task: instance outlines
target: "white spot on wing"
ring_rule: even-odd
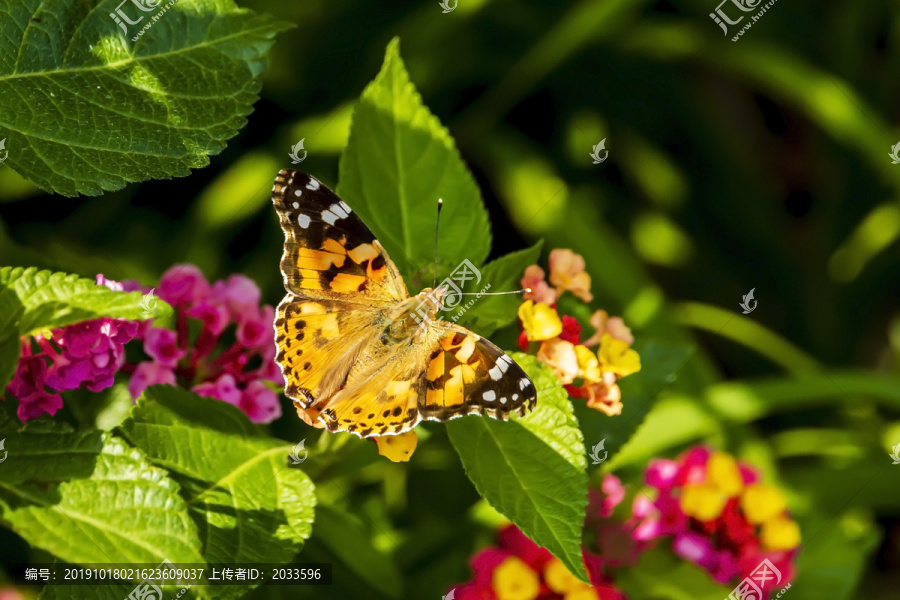
[[[338,204],[334,204],[330,206],[330,211],[334,213],[341,219],[346,218],[349,214],[341,207],[340,203]]]
[[[319,189],[320,185],[318,181],[312,178],[306,186],[307,189],[311,190],[315,190]]]
[[[341,206],[348,215],[353,212],[352,211],[348,205],[343,201],[338,202]]]
[[[296,189],[294,192],[294,195],[298,197],[299,197],[302,195],[302,191],[300,189]]]
[[[513,401],[518,400],[519,396],[517,393],[512,395],[512,399]]]
[[[299,207],[299,203],[294,201],[292,205],[294,209],[298,209]]]
[[[492,380],[499,381],[502,377],[502,371],[498,364],[496,365],[489,370],[489,374]]]
[[[492,401],[496,399],[496,394],[494,390],[490,390],[483,393],[483,399],[488,401]]]
[[[524,377],[519,380],[519,386],[521,390],[525,390],[530,384],[530,380]]]
[[[308,215],[302,214],[298,216],[298,223],[302,229],[306,229],[309,225],[312,219]]]
[[[505,397],[501,397],[500,399],[500,403],[502,404],[506,404],[507,402],[507,398]]]
[[[328,210],[323,210],[321,214],[323,221],[333,226],[338,219],[338,216]]]
[[[502,372],[505,373],[513,361],[506,355],[502,355],[498,360],[497,364]]]

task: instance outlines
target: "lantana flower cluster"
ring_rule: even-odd
[[[604,474],[600,487],[589,489],[582,557],[591,585],[581,582],[557,559],[529,539],[512,524],[499,530],[497,545],[478,552],[471,561],[474,575],[471,581],[453,587],[456,600],[626,600],[625,594],[615,586],[617,570],[635,568],[642,554],[664,540],[671,539],[673,553],[707,571],[712,579],[723,585],[735,585],[767,559],[782,573],[777,588],[782,588],[793,579],[801,531],[787,511],[784,496],[777,487],[763,482],[753,468],[726,453],[697,445],[676,460],[654,459],[645,471],[645,482],[657,491],[653,500],[638,489],[630,489],[612,474]],[[777,589],[774,577],[763,584],[764,598],[772,598]],[[634,494],[630,513],[625,498]]]
[[[610,582],[606,580],[593,557],[584,555],[591,581],[590,585],[579,580],[556,558],[546,549],[538,546],[521,532],[515,525],[507,525],[498,532],[498,545],[478,552],[471,561],[474,574],[472,581],[453,587],[455,600],[625,600],[625,596]]]
[[[557,313],[557,299],[567,291],[585,302],[592,301],[590,276],[585,270],[585,262],[582,256],[568,249],[553,249],[549,257],[550,277],[547,283],[543,269],[537,265],[527,267],[520,284],[529,290],[517,312],[523,329],[518,339],[520,348],[526,352],[533,348],[532,343],[539,343],[535,356],[549,366],[566,388],[570,396],[587,399],[587,405],[610,416],[622,414],[621,393],[616,381],[640,370],[641,366],[639,354],[630,347],[634,340],[630,330],[620,317],[610,317],[606,311],[598,310],[591,315],[589,321],[595,332],[585,340],[581,341],[582,327],[574,317]]]
[[[281,407],[274,386],[283,387],[284,381],[275,359],[277,349],[274,342],[274,307],[260,304],[260,290],[253,280],[239,274],[210,284],[194,265],[174,265],[162,275],[157,295],[172,306],[176,315],[176,331],[148,325],[142,337],[144,351],[150,359],[136,364],[129,386],[130,394],[137,399],[147,386],[160,383],[184,385],[200,395],[219,399],[239,407],[255,423],[268,423],[281,416]],[[231,326],[234,332],[233,340],[226,342],[226,334]]]
[[[101,318],[74,324],[30,337],[26,336],[21,339],[21,355],[13,378],[5,391],[19,400],[17,415],[23,422],[46,413],[53,415],[64,405],[59,392],[76,389],[82,386],[91,391],[97,392],[112,386],[117,371],[125,364],[124,345],[139,335],[139,326],[137,322],[119,319]],[[102,275],[97,275],[97,283],[118,291],[124,290],[121,284],[104,279]]]
[[[273,389],[285,385],[275,360],[274,307],[260,304],[260,290],[252,280],[240,274],[210,284],[194,265],[175,265],[162,275],[157,295],[174,307],[177,327],[176,331],[154,326],[150,320],[133,321],[108,318],[93,319],[22,339],[22,353],[13,379],[6,389],[7,394],[19,399],[18,416],[24,421],[46,414],[54,415],[64,404],[59,392],[83,387],[95,393],[113,386],[117,372],[130,375],[128,389],[133,398],[138,398],[147,386],[155,384],[182,385],[201,395],[217,398],[239,407],[253,422],[268,423],[282,415],[278,396]],[[97,283],[116,291],[153,292],[134,281],[115,282],[98,274]],[[133,340],[140,340],[147,359],[135,364],[126,363],[125,344]]]
[[[691,449],[675,461],[663,459],[652,460],[645,473],[646,484],[656,490],[656,498],[652,499],[642,494],[636,495],[633,506],[633,515],[639,522],[634,531],[634,538],[642,542],[670,536],[676,554],[708,571],[714,580],[723,584],[737,580],[753,571],[764,559],[768,559],[782,574],[781,587],[792,578],[794,561],[801,541],[800,528],[787,511],[786,498],[776,486],[762,482],[756,470],[726,453],[702,446]]]

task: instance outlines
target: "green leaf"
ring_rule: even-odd
[[[288,563],[311,534],[315,502],[315,491],[311,480],[301,471],[287,467],[287,459],[292,447],[263,436],[239,409],[223,401],[202,397],[188,391],[168,386],[150,386],[139,401],[130,418],[122,426],[125,437],[152,457],[154,464],[165,468],[180,484],[190,512],[198,523],[206,560],[213,563],[255,562],[262,563]],[[242,585],[216,588],[217,597],[235,597],[247,591]]]
[[[815,524],[809,524],[804,529],[804,542],[797,560],[797,577],[791,586],[790,597],[799,600],[816,600],[823,598],[842,600],[860,597],[855,592],[860,581],[872,564],[873,554],[877,553],[882,531],[864,512],[848,511],[835,519],[823,516],[815,519]],[[840,479],[845,490],[855,489],[844,483]]]
[[[319,542],[338,558],[364,582],[371,589],[391,598],[400,598],[402,585],[401,574],[392,560],[373,546],[370,537],[356,517],[346,513],[333,506],[319,505],[316,509],[316,525],[313,539]]]
[[[513,357],[532,379],[538,391],[537,409],[524,417],[504,422],[485,417],[468,417],[448,422],[447,431],[469,477],[480,494],[497,510],[505,515],[536,543],[548,549],[582,580],[587,581],[581,555],[581,535],[587,500],[587,483],[585,451],[582,436],[566,393],[553,373],[533,357],[515,352]]]
[[[93,430],[75,430],[46,418],[30,421],[25,426],[5,412],[0,410],[0,439],[4,439],[8,456],[0,470],[0,516],[3,522],[29,543],[71,563],[158,563],[167,558],[177,563],[203,563],[197,526],[190,518],[187,505],[179,493],[179,487],[164,470],[153,466],[143,452],[128,445],[121,438]]]
[[[670,540],[665,540],[662,545],[645,552],[641,556],[637,565],[631,569],[618,569],[615,584],[630,598],[651,598],[655,600],[725,600],[733,588],[715,583],[705,571],[673,554]]]
[[[130,182],[189,175],[190,169],[203,167],[245,123],[260,88],[258,78],[267,65],[265,57],[276,33],[288,26],[236,6],[232,0],[182,0],[163,11],[162,4],[150,12],[116,0],[6,0],[0,3],[0,83],[5,91],[0,97],[0,139],[6,138],[11,168],[46,190],[71,196],[120,189]],[[126,33],[109,15],[118,13]],[[142,28],[153,25],[134,41]]]
[[[17,319],[18,336],[31,335],[44,330],[102,317],[108,317],[137,320],[148,319],[141,304],[142,294],[136,291],[128,293],[111,290],[90,280],[73,275],[38,270],[34,268],[6,267],[0,269],[0,303],[12,302],[6,294],[13,294],[25,312]],[[158,303],[153,313],[154,317],[165,316],[171,314],[171,308],[161,300],[153,299]]]
[[[7,287],[0,286],[0,390],[4,390],[13,377],[21,350],[21,345],[18,324],[24,312],[24,308],[14,290]]]
[[[432,280],[433,246],[431,233],[434,229],[438,199],[443,198],[439,243],[441,279],[465,259],[478,266],[487,258],[491,244],[491,235],[487,216],[478,187],[462,160],[449,133],[424,105],[405,68],[399,53],[399,41],[395,38],[388,46],[383,66],[375,80],[366,87],[354,111],[349,140],[340,160],[339,195],[356,210],[386,248],[412,287]]]
[[[520,283],[526,267],[537,262],[543,242],[539,241],[534,246],[508,254],[489,263],[481,269],[481,281],[477,284],[472,280],[466,292],[478,292],[489,284],[489,293],[511,291],[520,289]],[[476,330],[484,336],[488,336],[496,330],[509,324],[517,319],[517,311],[522,299],[520,295],[509,294],[500,296],[489,296],[478,298],[470,309],[466,311],[458,322]]]

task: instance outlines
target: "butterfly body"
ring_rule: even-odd
[[[437,318],[446,289],[426,289],[411,298],[398,270],[383,247],[350,207],[317,180],[298,171],[284,170],[277,175],[272,197],[286,238],[281,268],[287,293],[275,315],[277,358],[286,382],[285,390],[304,419],[322,424],[330,431],[348,431],[362,437],[397,434],[407,431],[423,419],[442,420],[478,413],[505,420],[511,412],[521,415],[536,404],[536,388],[517,364],[491,342],[460,326]]]

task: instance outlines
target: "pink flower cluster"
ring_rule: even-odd
[[[130,373],[128,388],[133,398],[138,398],[147,386],[155,384],[184,385],[201,395],[220,399],[239,407],[255,423],[268,423],[282,415],[276,389],[284,385],[283,377],[275,361],[274,308],[268,305],[260,306],[260,290],[253,281],[240,274],[210,284],[194,265],[175,265],[162,275],[157,295],[175,309],[177,331],[153,326],[151,322],[104,318],[90,320],[53,330],[50,335],[22,339],[22,357],[6,392],[19,400],[18,415],[23,422],[46,413],[54,415],[63,405],[59,392],[82,387],[97,393],[113,385],[117,372]],[[135,365],[126,363],[124,344],[134,339],[140,339],[148,359]],[[118,291],[150,291],[133,281],[115,282],[98,275],[97,283]]]
[[[260,306],[260,290],[252,280],[240,274],[210,284],[194,265],[175,265],[162,275],[157,296],[175,308],[177,331],[148,326],[143,335],[143,347],[150,360],[141,362],[135,367],[129,386],[130,394],[137,399],[148,385],[163,383],[173,385],[183,380],[197,394],[222,400],[241,408],[253,422],[268,423],[281,416],[281,407],[274,386],[284,386],[283,377],[275,361],[276,348],[273,334],[274,308],[268,305]],[[222,351],[217,351],[230,325],[234,325],[234,341]],[[200,330],[194,335],[190,324],[196,320]]]
[[[772,485],[763,483],[755,470],[726,453],[699,446],[689,450],[676,461],[662,459],[652,460],[645,473],[646,484],[657,490],[655,500],[638,493],[633,502],[634,539],[643,542],[670,536],[673,541],[673,551],[682,558],[708,571],[714,580],[723,584],[737,581],[753,572],[766,558],[782,573],[781,588],[793,578],[794,564],[800,542],[800,530],[787,511],[785,498],[779,489]],[[775,591],[764,587],[762,591],[769,593]]]
[[[781,574],[781,579],[758,580],[768,599],[792,580],[800,541],[800,530],[788,513],[784,496],[777,487],[764,483],[752,468],[726,453],[697,445],[676,460],[658,459],[651,461],[645,473],[646,484],[658,491],[654,500],[637,490],[628,490],[615,475],[606,474],[599,489],[589,489],[582,557],[591,585],[581,582],[545,549],[537,546],[512,524],[499,531],[499,545],[478,552],[472,559],[473,580],[454,588],[457,600],[625,600],[624,594],[614,586],[617,570],[635,568],[642,554],[663,539],[671,538],[673,553],[707,571],[717,583],[732,585],[751,575],[767,558]],[[631,492],[634,496],[630,511],[625,499]]]
[[[138,336],[138,322],[108,318],[100,318],[52,330],[49,336],[34,335],[37,351],[29,338],[22,338],[22,352],[14,377],[5,390],[19,400],[18,415],[23,422],[46,413],[53,415],[62,407],[62,399],[58,392],[75,389],[82,386],[95,393],[113,385],[115,374],[125,363],[124,344]],[[119,291],[124,290],[122,285],[105,279],[98,274],[97,283]]]
[[[621,523],[616,523],[609,519],[613,510],[625,498],[625,490],[615,476],[607,475],[600,490],[591,490],[586,527],[601,543],[601,553],[591,552],[586,547],[582,549],[582,558],[591,583],[586,584],[577,579],[565,566],[546,549],[538,546],[514,525],[509,525],[498,531],[498,545],[481,551],[473,557],[471,563],[474,573],[473,581],[454,587],[454,599],[462,600],[626,600],[626,596],[612,583],[610,567],[633,565],[643,545],[634,541]]]

